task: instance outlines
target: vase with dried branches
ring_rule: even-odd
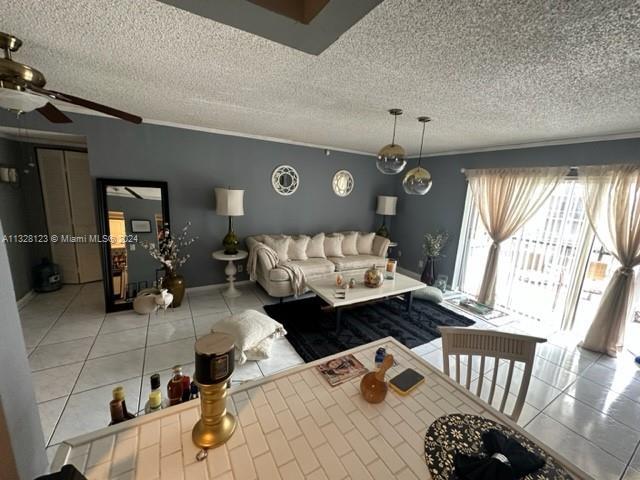
[[[430,233],[425,234],[423,238],[423,243],[422,247],[424,260],[424,267],[421,277],[421,281],[431,286],[435,283],[436,274],[435,269],[437,260],[445,255],[442,253],[450,235],[445,231],[441,231],[434,234]]]

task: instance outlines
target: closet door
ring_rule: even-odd
[[[72,222],[75,236],[88,238],[87,237],[97,234],[93,185],[91,181],[87,152],[65,151],[64,154],[66,166],[66,172]],[[99,243],[76,243],[76,251],[79,282],[84,283],[97,281],[102,278]]]
[[[59,241],[63,235],[72,235],[74,230],[72,222],[71,209],[68,191],[64,154],[63,150],[38,149],[37,153],[41,184],[48,229],[50,239],[54,235],[58,236],[58,242],[50,242],[52,261],[60,266],[64,283],[79,283],[79,276],[75,244]]]

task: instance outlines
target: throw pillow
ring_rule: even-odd
[[[349,232],[344,234],[342,245],[342,253],[345,255],[358,255],[357,242],[358,236],[358,232]]]
[[[256,361],[268,359],[270,356],[273,343],[276,339],[269,337],[264,340],[260,342],[254,347],[246,351],[245,350],[245,354],[247,361]]]
[[[324,249],[326,257],[344,257],[342,249],[342,241],[344,236],[341,234],[334,234],[325,236],[324,245]]]
[[[319,233],[312,237],[309,241],[307,248],[307,257],[312,258],[326,258],[324,246],[325,234],[323,233]]]
[[[369,255],[373,254],[373,244],[376,233],[374,232],[370,233],[359,233],[357,240],[357,250],[359,254],[364,254]]]
[[[308,258],[307,253],[306,255],[307,246],[311,238],[305,235],[295,237],[291,237],[290,240],[288,250],[288,255],[289,259],[294,260],[307,260]]]
[[[257,348],[258,356],[260,351],[264,352],[269,349],[260,343],[270,338],[273,339],[286,335],[286,332],[282,325],[266,315],[255,310],[246,310],[232,315],[215,323],[212,327],[212,332],[221,332],[229,334],[234,337],[235,348],[236,352],[236,359],[239,364],[243,364],[248,360],[247,352],[252,352],[249,354],[256,354],[256,351],[252,351]]]
[[[419,290],[414,291],[413,296],[417,298],[430,301],[434,303],[441,303],[443,300],[443,294],[441,290],[435,287],[430,286],[426,286]]]
[[[267,246],[271,248],[277,253],[280,264],[289,260],[288,250],[290,239],[290,237],[286,236],[274,237],[276,236],[266,236],[264,242]]]

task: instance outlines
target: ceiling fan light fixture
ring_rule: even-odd
[[[22,112],[30,112],[42,107],[48,103],[48,99],[44,97],[26,92],[5,88],[0,88],[0,107],[13,111]]]
[[[408,171],[403,180],[403,188],[408,195],[425,195],[432,188],[432,178],[429,171],[421,167],[421,161],[424,138],[426,123],[431,121],[430,117],[422,116],[417,118],[423,125],[421,145],[418,161],[418,166]]]
[[[397,120],[398,116],[402,115],[402,110],[397,108],[389,110],[389,113],[394,116],[394,125],[392,141],[391,143],[382,147],[378,153],[376,164],[378,170],[382,173],[388,175],[400,174],[406,165],[406,153],[403,147],[395,143],[395,136]]]

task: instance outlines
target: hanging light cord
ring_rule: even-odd
[[[394,114],[394,125],[393,132],[392,141],[391,145],[395,145],[395,139],[396,129],[397,117],[399,116]]]
[[[425,130],[426,126],[426,122],[421,122],[423,123],[423,127],[421,143],[419,156],[418,163],[418,167],[421,167],[421,159],[423,147]]]

